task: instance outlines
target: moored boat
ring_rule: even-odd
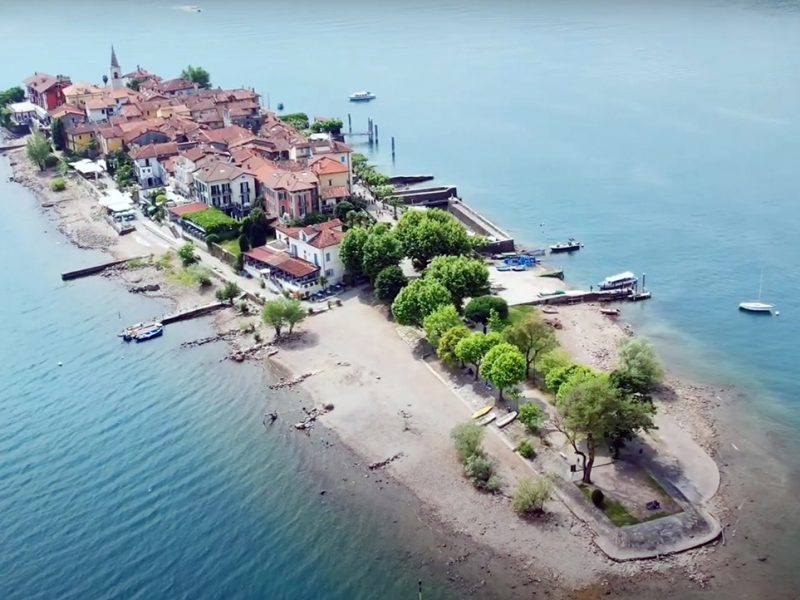
[[[156,326],[159,323],[153,322],[140,322],[126,328],[117,335],[127,341],[133,340],[136,334],[140,331],[144,329]]]
[[[567,242],[563,242],[555,244],[550,246],[550,253],[566,253],[573,252],[578,250],[582,247],[582,243],[577,240],[571,237]]]
[[[630,270],[625,272],[619,273],[605,278],[599,285],[599,290],[608,290],[621,289],[633,287],[638,283],[638,279]]]
[[[133,338],[137,343],[149,340],[162,335],[164,327],[161,323],[157,323],[151,326],[141,329],[137,331]]]
[[[548,298],[563,295],[567,293],[563,290],[555,290],[557,291],[549,292],[540,292],[536,295],[541,298]]]
[[[756,301],[752,302],[743,302],[738,305],[740,310],[749,312],[762,313],[772,313],[774,309],[774,305],[761,302]]]
[[[540,273],[539,277],[544,277],[555,278],[563,280],[564,278],[564,271],[561,269],[553,269]]]
[[[376,98],[376,95],[369,91],[359,91],[354,93],[349,96],[349,100],[352,102],[361,102],[370,101]]]
[[[612,308],[614,309],[600,309],[600,312],[605,315],[608,316],[612,317],[616,317],[620,315],[620,310],[616,308]]]
[[[478,420],[478,425],[482,426],[486,426],[492,422],[496,419],[497,415],[495,412],[492,412]]]
[[[518,414],[515,410],[509,413],[498,419],[497,418],[496,424],[498,428],[502,428],[506,426],[512,422],[516,419]]]

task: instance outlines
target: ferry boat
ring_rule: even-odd
[[[632,272],[628,271],[607,277],[599,285],[599,290],[611,290],[628,288],[636,286],[638,279]]]
[[[162,335],[164,327],[161,323],[157,323],[151,326],[140,330],[135,334],[134,339],[137,343],[149,340]]]
[[[566,242],[558,243],[550,246],[550,253],[570,253],[578,250],[582,247],[582,243],[577,240],[571,238]]]
[[[359,91],[354,93],[349,96],[349,100],[352,102],[365,102],[370,101],[376,98],[376,95],[369,91]]]

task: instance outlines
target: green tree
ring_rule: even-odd
[[[441,335],[437,349],[437,354],[440,360],[446,365],[450,367],[456,367],[460,362],[456,354],[456,347],[460,341],[472,333],[463,323],[451,328]]]
[[[60,151],[64,150],[66,142],[66,137],[64,124],[60,118],[58,118],[53,120],[51,127],[51,135],[53,143],[56,149]]]
[[[184,267],[187,267],[196,262],[198,259],[194,252],[195,250],[194,244],[191,242],[187,242],[180,247],[178,251],[178,255]]]
[[[593,373],[593,371],[587,367],[569,362],[565,364],[554,368],[549,371],[545,378],[545,388],[552,394],[557,395],[562,385],[570,379],[576,373]]]
[[[576,453],[582,457],[583,467],[582,481],[587,484],[591,484],[591,473],[595,460],[597,448],[604,440],[614,436],[621,430],[633,433],[654,428],[653,420],[654,408],[648,403],[643,403],[622,396],[610,383],[608,377],[597,376],[577,381],[557,402],[558,416],[553,422],[555,427],[565,435]],[[585,452],[578,446],[581,441],[585,442]]]
[[[382,269],[393,265],[397,265],[403,256],[401,244],[390,230],[380,223],[369,230],[367,238],[363,246],[362,271],[373,283]]]
[[[435,349],[438,349],[441,338],[447,331],[457,326],[463,324],[461,318],[455,308],[451,303],[440,307],[423,319],[423,326],[428,340]]]
[[[340,245],[340,251],[339,255],[347,272],[354,276],[362,275],[363,271],[364,245],[368,237],[368,232],[366,228],[362,227],[353,227],[346,232]]]
[[[605,373],[601,373],[583,365],[574,365],[569,370],[565,379],[558,388],[556,395],[557,401],[567,396],[572,389],[590,380],[597,379],[609,379]]]
[[[484,296],[473,297],[467,305],[464,311],[464,316],[474,322],[480,323],[487,326],[492,310],[496,311],[501,319],[507,319],[509,311],[507,302],[504,299],[497,296],[483,295]]]
[[[46,167],[48,158],[51,150],[49,142],[46,139],[40,132],[35,132],[29,139],[26,144],[27,155],[31,161],[39,167],[40,171],[44,171]]]
[[[432,313],[440,306],[451,304],[451,297],[446,288],[436,281],[423,278],[411,282],[399,292],[392,304],[392,312],[395,319],[400,325],[421,325],[425,317]]]
[[[242,233],[238,240],[238,244],[241,254],[250,250],[250,243],[249,239],[246,234]]]
[[[553,350],[558,345],[551,327],[537,316],[531,314],[509,327],[503,332],[506,340],[518,348],[525,355],[526,365],[526,379],[533,373],[535,383],[535,363],[537,356]]]
[[[447,212],[437,209],[422,211],[407,211],[400,219],[396,228],[396,234],[403,246],[405,255],[412,259],[416,269],[423,270],[434,257],[446,255],[459,255],[468,254],[471,250],[471,244],[465,227]]]
[[[502,343],[502,338],[499,334],[491,332],[486,334],[475,332],[459,341],[455,349],[455,353],[457,358],[464,363],[471,364],[475,366],[475,379],[479,379],[479,374],[482,361],[488,352],[495,346]]]
[[[663,379],[664,373],[653,348],[651,344],[642,338],[633,338],[625,341],[620,348],[619,361],[620,365],[618,371],[628,379],[635,392],[644,393],[652,390]]]
[[[509,387],[525,380],[525,359],[521,352],[513,345],[503,342],[492,347],[485,355],[480,367],[481,375],[499,389],[499,399],[503,401],[503,391]]]
[[[542,425],[545,417],[545,413],[539,405],[531,402],[526,402],[519,408],[519,421],[522,422],[531,433],[536,433]]]
[[[472,421],[468,421],[455,426],[451,431],[450,435],[453,441],[460,460],[464,465],[470,457],[483,454],[482,443],[486,430]]]
[[[357,210],[354,204],[346,200],[342,200],[344,201],[339,202],[334,209],[334,217],[339,219],[344,222],[346,222],[348,214],[352,211]]]
[[[508,322],[500,317],[499,313],[495,309],[491,309],[490,314],[487,325],[489,330],[495,332],[499,333],[503,333],[508,326]]]
[[[572,358],[565,352],[559,349],[554,349],[541,355],[537,359],[535,369],[538,375],[540,381],[545,381],[549,373],[554,370],[562,367],[572,365]],[[548,389],[546,385],[545,383],[545,389]]]
[[[425,277],[437,280],[449,290],[457,309],[461,310],[464,298],[480,296],[487,293],[489,289],[489,272],[482,260],[468,258],[463,256],[438,256],[432,260],[426,271]]]
[[[265,302],[262,312],[262,319],[268,325],[274,328],[276,338],[280,338],[284,327],[288,326],[288,333],[291,334],[295,326],[301,322],[306,318],[307,314],[298,300],[287,298],[281,298]]]
[[[543,476],[537,479],[527,478],[520,480],[514,494],[512,501],[512,507],[515,512],[521,516],[528,516],[542,512],[544,505],[552,496],[553,487],[551,481]]]
[[[15,86],[0,92],[0,108],[10,103],[22,102],[25,97],[25,91],[20,86]]]
[[[216,295],[217,299],[224,303],[226,301],[232,304],[235,299],[241,295],[242,291],[240,287],[234,282],[227,282],[221,289],[217,290]]]
[[[396,297],[403,288],[407,285],[408,281],[399,265],[391,265],[381,270],[375,280],[374,289],[374,294],[376,298],[384,302],[393,302]]]
[[[252,209],[249,215],[242,220],[241,227],[242,232],[248,239],[250,248],[254,248],[262,246],[265,244],[272,230],[269,219],[262,208],[257,207]]]
[[[200,89],[207,89],[211,88],[210,75],[208,71],[201,67],[194,67],[190,65],[181,72],[181,78],[185,79],[197,84]]]

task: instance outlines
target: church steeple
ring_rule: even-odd
[[[112,89],[120,89],[124,87],[124,83],[122,79],[121,69],[112,44],[111,51],[111,57],[109,73],[110,75],[110,81]]]

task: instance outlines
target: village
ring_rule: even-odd
[[[614,301],[638,292],[565,290],[563,271],[543,268],[538,253],[520,252],[506,233],[462,202],[454,188],[410,189],[379,173],[345,141],[341,119],[278,114],[264,107],[254,89],[212,89],[207,72],[190,67],[177,79],[164,79],[139,67],[125,75],[113,47],[104,84],[73,83],[68,76],[37,73],[24,81],[25,98],[7,104],[11,131],[34,134],[23,144],[32,158],[31,140],[50,139],[39,166],[45,171],[51,144],[59,153],[60,176],[51,182],[53,192],[66,181],[86,188],[119,238],[143,236],[124,260],[144,260],[142,246],[154,252],[175,249],[186,265],[199,259],[236,290],[226,300],[241,296],[265,307],[263,321],[275,329],[275,348],[269,356],[291,374],[285,385],[302,382],[317,401],[313,415],[294,425],[308,434],[318,416],[378,468],[387,468],[440,514],[450,502],[448,519],[478,536],[495,529],[514,512],[529,524],[546,511],[576,539],[566,542],[558,532],[524,527],[486,534],[487,543],[507,553],[538,547],[543,563],[554,571],[566,552],[594,565],[573,582],[582,586],[607,567],[580,544],[587,535],[610,560],[625,561],[685,552],[718,539],[723,528],[710,511],[720,478],[714,461],[677,420],[684,409],[658,398],[666,387],[661,367],[634,372],[653,352],[615,321],[620,312],[596,301]],[[578,426],[580,405],[604,396],[609,413],[626,414],[627,421]],[[308,315],[314,315],[311,337],[285,335]],[[302,307],[302,313],[270,314],[284,301]],[[672,397],[688,388],[670,380]],[[359,324],[344,337],[344,323]],[[514,498],[500,507],[490,499]],[[455,468],[443,475],[442,461]],[[562,302],[579,306],[548,307]]]

